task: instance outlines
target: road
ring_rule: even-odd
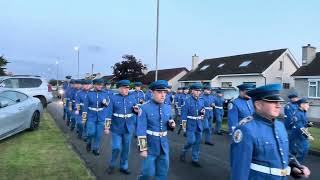
[[[225,134],[222,136],[214,136],[215,147],[202,144],[201,147],[200,161],[204,168],[196,168],[191,165],[191,153],[190,151],[187,157],[187,162],[183,163],[179,161],[179,154],[185,142],[185,138],[182,135],[178,136],[175,132],[171,132],[168,134],[170,142],[170,167],[168,177],[169,180],[194,180],[199,178],[202,180],[210,180],[215,179],[220,180],[229,179],[230,170],[229,163],[229,137]],[[142,159],[140,157],[138,153],[135,139],[132,140],[129,162],[129,168],[132,173],[126,176],[117,171],[112,175],[107,174],[108,163],[111,157],[111,136],[104,135],[100,152],[100,156],[95,156],[91,153],[87,153],[85,149],[85,143],[81,140],[78,139],[75,132],[71,132],[65,124],[65,122],[62,118],[62,102],[57,100],[48,105],[48,110],[67,138],[70,144],[79,155],[86,165],[99,180],[107,179],[118,180],[135,180],[140,172]],[[320,171],[315,171],[320,168],[320,157],[311,155],[309,155],[306,160],[306,165],[310,167],[313,175],[308,179],[320,180]]]

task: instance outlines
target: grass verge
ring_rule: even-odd
[[[67,144],[66,139],[56,125],[49,113],[45,111],[38,130],[30,132],[28,131],[20,133],[16,135],[1,141],[0,144],[0,169],[1,179],[17,180],[24,179],[33,179],[31,180],[40,179],[54,180],[57,179],[71,179],[88,180],[95,179],[86,168],[83,163]]]

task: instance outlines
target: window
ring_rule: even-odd
[[[210,65],[205,65],[199,69],[201,70],[199,71],[202,71],[208,68],[209,66]]]
[[[23,101],[27,100],[28,96],[22,93],[16,92],[17,99],[19,99],[19,102],[23,102]]]
[[[250,84],[254,85],[254,89],[256,86],[256,82],[243,82],[243,84]]]
[[[3,81],[4,86],[7,88],[19,88],[19,79],[17,78],[9,78],[11,79],[7,79]]]
[[[283,83],[283,88],[286,89],[290,89],[290,83]]]
[[[226,64],[223,63],[221,64],[220,64],[216,67],[220,68],[224,66]]]
[[[246,61],[242,62],[239,66],[240,67],[245,67],[249,65],[252,61]]]
[[[279,70],[282,70],[283,68],[283,62],[281,61],[279,61]]]
[[[312,80],[314,81],[309,81],[309,90],[308,88],[309,97],[314,98],[320,98],[320,80]]]
[[[0,94],[0,98],[9,103],[9,105],[11,105],[21,101],[18,96],[18,93],[14,91],[5,91],[1,93]]]
[[[16,102],[12,100],[2,96],[1,95],[0,93],[0,102],[7,102],[8,104],[8,106],[15,104],[16,104]]]
[[[40,86],[42,82],[40,79],[30,78],[19,78],[19,88],[35,88]]]
[[[224,88],[232,87],[232,82],[221,82],[221,87]]]

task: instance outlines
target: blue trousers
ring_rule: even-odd
[[[67,111],[68,111],[66,106],[64,106],[63,111],[63,120],[66,120],[67,116]]]
[[[197,131],[195,132],[186,131],[188,132],[186,133],[187,139],[187,144],[183,147],[182,154],[183,155],[185,156],[187,152],[191,147],[192,149],[192,161],[197,162],[199,161],[200,147],[200,145],[202,137],[202,133]]]
[[[216,133],[220,133],[221,132],[221,128],[223,116],[223,113],[219,111],[222,111],[220,110],[216,111],[215,110],[214,114],[216,122],[215,127],[215,131]]]
[[[77,115],[75,116],[76,120],[76,124],[78,136],[80,138],[84,138],[85,134],[84,130],[84,126],[82,122],[82,115]]]
[[[290,144],[290,151],[294,156],[295,154],[296,159],[302,164],[304,163],[304,159],[305,157],[308,153],[308,152],[310,145],[309,140],[298,140],[292,139],[292,142]]]
[[[70,122],[71,122],[70,126],[71,128],[75,128],[77,115],[75,115],[75,111],[71,111],[70,114]]]
[[[111,133],[112,141],[112,155],[111,160],[109,165],[110,167],[114,167],[116,166],[116,162],[118,158],[119,154],[120,154],[120,169],[127,170],[128,168],[128,157],[130,150],[131,141],[132,137],[132,134],[128,133],[123,134]],[[120,150],[121,151],[121,155],[120,152]]]
[[[98,117],[94,118],[88,118],[87,123],[86,121],[87,129],[87,144],[91,144],[91,149],[94,150],[99,150],[101,144],[101,140],[103,135],[104,129],[104,121],[98,121]]]
[[[204,118],[206,119],[203,122],[203,126],[204,128],[203,133],[205,140],[205,142],[211,142],[212,134],[212,122],[213,118],[212,115],[210,115]]]
[[[139,178],[139,180],[147,180],[153,178],[151,177],[155,177],[156,180],[167,180],[167,176],[169,167],[169,155],[164,153],[161,154],[157,156],[155,155],[150,155],[148,154],[147,158],[143,160],[142,169],[142,174]]]

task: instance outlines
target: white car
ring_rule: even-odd
[[[0,140],[20,132],[27,129],[31,130],[35,130],[39,127],[41,116],[42,118],[43,109],[42,105],[39,99],[29,96],[21,92],[16,91],[2,88],[0,88]]]
[[[52,87],[48,83],[46,79],[39,76],[27,75],[16,75],[12,76],[1,76],[0,79],[0,87],[2,87],[8,89],[16,90],[24,93],[28,95],[29,96],[38,98],[41,102],[44,108],[45,107],[46,107],[48,103],[51,103],[53,99],[52,91]]]

